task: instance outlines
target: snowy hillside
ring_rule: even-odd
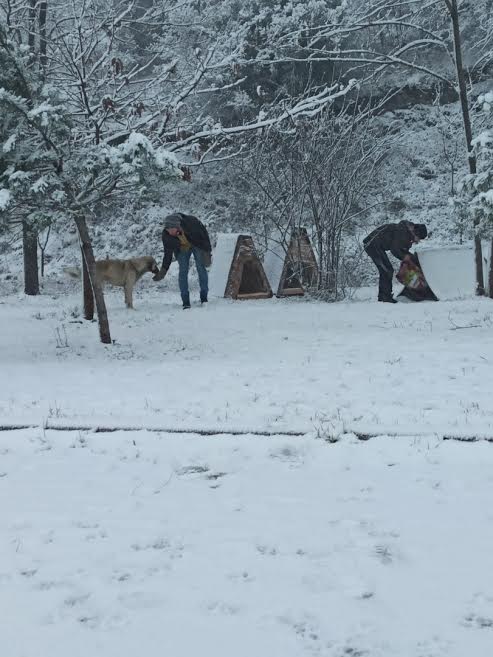
[[[432,238],[428,241],[431,246],[467,241],[471,235],[468,227],[460,224],[461,219],[450,204],[451,164],[444,156],[443,115],[447,117],[448,130],[455,130],[453,143],[449,142],[448,147],[452,154],[456,144],[458,149],[453,162],[455,186],[465,171],[461,155],[463,147],[458,104],[451,104],[439,111],[427,105],[387,113],[375,120],[381,130],[392,134],[396,137],[384,163],[381,173],[372,186],[372,195],[376,204],[363,216],[357,235],[347,235],[347,248],[359,254],[361,248],[360,239],[375,225],[404,219],[427,224],[432,232]],[[128,257],[147,254],[152,255],[160,262],[162,255],[161,234],[164,216],[171,211],[182,211],[197,214],[209,227],[213,240],[216,233],[234,230],[246,230],[258,234],[258,247],[262,248],[264,230],[253,215],[245,227],[242,213],[248,205],[248,199],[241,195],[241,189],[228,182],[229,173],[213,165],[195,171],[191,182],[169,183],[162,188],[162,201],[158,204],[136,203],[113,215],[104,213],[91,221],[96,258],[117,257]],[[46,249],[47,262],[46,275],[52,281],[60,278],[63,267],[79,263],[80,255],[75,227],[60,224],[54,227]],[[6,237],[0,243],[0,281],[20,281],[22,276],[22,246],[19,240],[13,241]],[[354,261],[356,279],[366,283],[372,280],[366,271],[359,272],[361,265],[359,256]]]

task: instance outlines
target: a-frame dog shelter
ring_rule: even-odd
[[[268,240],[266,253],[264,259],[264,268],[275,296],[302,296],[306,288],[317,284],[318,276],[318,265],[306,228],[301,227],[293,229],[284,235],[279,231]]]
[[[217,237],[217,242],[214,250],[213,261],[209,277],[209,287],[211,296],[224,297],[234,299],[252,299],[271,298],[273,294],[261,261],[257,254],[251,235],[239,234],[220,233]]]

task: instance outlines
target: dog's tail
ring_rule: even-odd
[[[79,279],[81,278],[81,271],[80,267],[66,267],[63,269],[63,273],[70,278]]]

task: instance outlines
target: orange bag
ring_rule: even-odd
[[[428,287],[422,271],[418,264],[408,260],[402,262],[400,268],[396,275],[397,280],[402,284],[407,287],[414,290],[420,290],[426,287]]]

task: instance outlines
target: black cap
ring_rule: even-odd
[[[421,240],[427,238],[428,234],[427,228],[425,224],[414,224],[414,228],[413,229],[415,234],[417,238]]]

